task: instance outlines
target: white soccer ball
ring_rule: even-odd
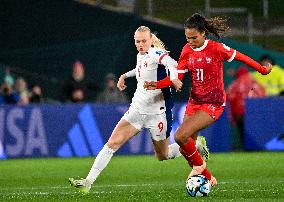
[[[205,176],[201,175],[194,175],[189,178],[186,183],[186,190],[189,196],[193,197],[200,196],[207,196],[211,190],[211,185],[209,181]]]

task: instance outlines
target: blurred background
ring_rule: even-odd
[[[239,62],[225,63],[224,72],[225,85],[228,95],[228,109],[216,124],[203,132],[213,152],[223,152],[245,150],[284,150],[283,136],[284,132],[284,57],[283,53],[284,33],[284,3],[280,0],[241,0],[235,1],[215,0],[61,0],[1,0],[0,13],[0,78],[1,83],[0,134],[2,158],[45,156],[81,156],[96,155],[109,136],[114,126],[127,109],[136,88],[136,79],[127,79],[128,89],[122,93],[115,88],[118,76],[135,67],[137,50],[134,45],[133,35],[136,28],[142,25],[148,26],[164,41],[172,57],[177,60],[183,46],[186,42],[183,29],[183,22],[194,13],[198,12],[208,17],[221,16],[226,17],[231,30],[221,41],[231,47],[246,54],[261,63],[270,62],[274,65],[274,71],[269,78],[263,78]],[[152,153],[151,140],[145,136],[135,138],[121,150],[121,154],[137,154]],[[185,103],[188,98],[189,78],[185,78],[182,93],[174,93],[175,106],[174,111],[174,131],[178,126],[183,115]]]

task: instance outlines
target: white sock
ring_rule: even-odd
[[[97,156],[87,177],[86,178],[92,185],[101,172],[107,165],[111,159],[115,151],[114,150],[110,148],[105,144],[104,146]]]
[[[167,159],[172,159],[178,157],[179,157],[183,154],[181,154],[179,148],[181,147],[176,143],[174,143],[168,146],[168,155]]]

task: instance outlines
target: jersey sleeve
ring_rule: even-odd
[[[177,67],[177,62],[172,58],[168,55],[166,55],[162,58],[161,63],[163,65],[169,70],[170,74],[170,80],[173,80],[178,78],[178,75],[176,67]]]
[[[167,68],[170,72],[170,80],[177,79],[178,77],[177,70],[176,72],[177,62],[175,60],[170,57],[167,51],[161,49],[155,48],[153,48],[150,53],[151,59],[158,64],[161,64]]]
[[[133,77],[136,75],[136,69],[135,68],[131,70],[126,73],[125,74],[126,78]]]
[[[233,49],[229,47],[222,43],[218,43],[217,48],[218,51],[221,58],[221,60],[227,60],[229,62],[233,61],[236,55],[236,50]]]
[[[269,72],[269,70],[268,69],[257,62],[255,61],[251,58],[242,53],[237,51],[235,55],[235,59],[242,62],[251,67],[260,73],[264,75],[268,74]]]
[[[167,77],[161,80],[157,81],[156,86],[157,84],[157,89],[160,89],[172,86],[173,85],[172,81],[171,81],[169,76],[167,76]],[[181,80],[183,79],[184,74],[180,74],[179,72],[178,77],[178,79]]]
[[[164,50],[157,48],[153,48],[149,53],[151,57],[156,63],[161,64],[162,64],[162,59],[166,56],[168,56],[168,52]]]
[[[187,45],[186,44],[183,48],[178,61],[177,71],[179,74],[183,74],[188,71],[189,53]]]

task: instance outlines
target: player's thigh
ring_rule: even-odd
[[[108,141],[108,146],[115,150],[119,149],[122,145],[138,133],[141,129],[137,123],[138,122],[134,122],[134,120],[130,118],[133,117],[135,117],[135,114],[130,114],[131,117],[126,118],[126,116],[123,116],[116,126],[111,135],[111,136]],[[132,120],[133,122],[133,123],[131,122]]]
[[[185,116],[183,122],[178,129],[175,136],[176,141],[187,141],[189,137],[195,135],[201,130],[208,127],[210,125],[215,121],[209,114],[202,110],[197,110],[194,114],[188,115]]]
[[[147,115],[146,119],[145,120],[145,128],[147,128],[149,130],[152,140],[157,141],[164,140],[168,138],[169,134],[168,127],[168,123],[167,118],[165,113],[161,113],[163,114],[151,115]]]
[[[143,115],[139,113],[139,111],[132,107],[129,108],[129,109],[124,115],[121,119],[127,121],[129,123],[138,130],[141,131],[143,129],[144,125],[144,117]]]

